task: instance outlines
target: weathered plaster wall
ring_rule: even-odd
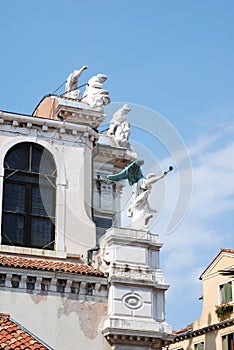
[[[104,319],[107,311],[107,303],[101,302],[78,300],[71,295],[68,297],[49,295],[33,292],[26,292],[19,290],[16,291],[12,290],[6,291],[0,291],[0,311],[10,313],[11,317],[36,335],[56,350],[79,349],[91,350],[98,349],[102,349],[106,350],[110,349],[100,331]]]

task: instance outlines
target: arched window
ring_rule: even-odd
[[[46,149],[39,145],[34,143],[24,142],[16,145],[10,149],[6,155],[4,162],[4,167],[5,171],[4,176],[2,226],[2,244],[27,247],[49,249],[54,249],[55,229],[54,220],[55,222],[55,192],[56,170],[55,163],[51,154]]]

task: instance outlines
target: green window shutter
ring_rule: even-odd
[[[225,284],[225,291],[226,301],[228,302],[232,301],[232,282],[229,282]]]
[[[204,343],[199,343],[198,345],[197,343],[196,350],[204,350]]]
[[[228,282],[228,283],[223,284],[225,285],[220,286],[221,298],[221,302],[228,302],[232,301],[233,297],[232,299],[232,282]]]
[[[228,336],[226,335],[222,337],[222,350],[228,350]]]

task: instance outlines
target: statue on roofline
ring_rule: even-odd
[[[78,90],[78,80],[81,75],[85,69],[86,70],[88,68],[87,66],[83,66],[82,68],[78,70],[74,70],[68,77],[66,81],[65,92],[64,96],[67,97],[69,97],[75,99],[81,99],[80,90]]]
[[[97,75],[88,80],[88,82],[86,85],[86,89],[84,93],[82,98],[82,102],[86,103],[92,107],[93,108],[97,108],[101,110],[102,112],[103,107],[111,102],[108,91],[103,89],[103,83],[107,80],[107,76],[103,74],[97,74]]]
[[[112,181],[118,181],[128,179],[129,185],[134,186],[128,211],[128,216],[132,218],[131,228],[141,230],[148,231],[149,229],[148,223],[153,216],[156,211],[151,208],[148,200],[152,185],[164,177],[173,170],[173,166],[169,166],[169,169],[158,176],[150,172],[146,177],[144,177],[140,167],[144,164],[144,160],[134,160],[127,165],[120,173],[113,175],[108,175],[107,178]]]
[[[110,122],[110,126],[108,130],[107,134],[109,137],[113,137],[119,146],[125,146],[127,145],[130,133],[130,124],[127,120],[126,114],[130,112],[131,110],[128,104],[125,104],[115,112]]]
[[[82,97],[80,91],[78,88],[78,80],[83,72],[85,70],[89,67],[84,66],[78,70],[74,70],[68,77],[66,81],[65,91],[64,96],[77,100],[81,100],[83,102],[87,104],[92,108],[96,108],[102,112],[103,110],[103,106],[109,104],[111,100],[110,99],[108,91],[103,89],[103,83],[107,80],[107,76],[103,74],[98,74],[89,79],[86,85],[86,89]]]

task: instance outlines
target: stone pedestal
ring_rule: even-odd
[[[130,349],[141,350],[160,349],[172,341],[171,327],[165,322],[165,302],[164,295],[169,286],[165,284],[162,272],[159,265],[159,252],[162,245],[158,241],[158,236],[144,231],[120,228],[110,228],[99,241],[100,247],[100,254],[102,258],[102,269],[108,273],[110,287],[108,301],[108,315],[102,332],[114,349],[123,350]]]

